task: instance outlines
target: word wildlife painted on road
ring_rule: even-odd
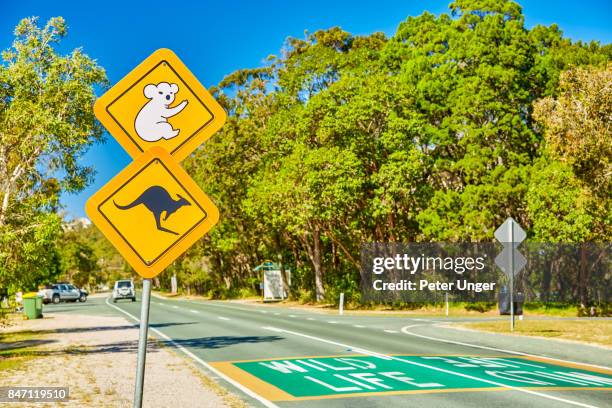
[[[95,115],[111,134],[135,160],[90,198],[86,205],[86,214],[142,278],[152,278],[161,272],[213,227],[218,221],[219,213],[217,208],[178,163],[222,127],[226,119],[225,111],[172,51],[162,48],[150,56],[96,101],[94,108]]]
[[[612,390],[612,372],[532,357],[436,356],[393,355],[387,358],[359,355],[341,355],[337,356],[319,356],[260,360],[219,362],[211,363],[215,368],[251,389],[258,394],[272,401],[293,401],[383,395],[486,391],[498,391],[515,387],[553,390]]]

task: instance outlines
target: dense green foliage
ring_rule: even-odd
[[[271,56],[264,66],[232,72],[213,91],[230,115],[224,128],[184,162],[184,166],[221,209],[221,221],[212,231],[156,279],[156,285],[169,289],[171,275],[176,273],[181,290],[221,297],[257,294],[260,276],[252,269],[266,260],[279,262],[292,271],[291,296],[302,300],[333,301],[344,291],[348,301],[359,302],[360,245],[364,242],[492,241],[494,229],[510,215],[529,231],[529,240],[555,242],[610,241],[610,170],[611,142],[610,45],[572,43],[557,26],[525,28],[521,7],[512,1],[460,0],[450,4],[450,13],[437,16],[427,13],[404,20],[391,38],[379,33],[357,37],[337,27],[286,40],[279,56]],[[58,238],[57,196],[61,190],[78,190],[90,179],[87,169],[78,168],[74,159],[100,133],[91,116],[92,85],[103,82],[103,71],[79,52],[60,57],[27,36],[62,35],[64,30],[51,23],[42,32],[26,19],[6,65],[0,68],[0,85],[15,83],[21,41],[56,58],[72,58],[75,81],[65,81],[78,98],[69,98],[79,121],[48,125],[50,138],[16,150],[24,156],[9,159],[14,166],[38,148],[50,155],[47,163],[63,170],[64,179],[58,180],[40,174],[23,178],[18,195],[10,191],[8,210],[0,210],[0,237],[6,241],[17,222],[45,217],[50,226],[33,228],[34,237],[15,239],[0,261],[0,278],[19,276],[19,267],[44,271],[47,267],[81,285],[106,282],[128,272],[122,260],[93,227],[71,226]],[[563,288],[564,298],[588,304],[592,295],[585,287],[589,273],[581,261],[570,276],[557,276],[551,267],[534,286]],[[19,117],[12,95],[0,99],[0,118]],[[42,253],[56,258],[21,260]],[[13,129],[30,129],[31,124],[15,122]],[[0,92],[11,92],[19,86],[7,85]],[[22,64],[41,64],[29,57]],[[0,126],[0,138],[9,132]],[[40,244],[55,250],[40,251]],[[41,271],[33,280],[50,274]],[[17,211],[30,211],[21,219]]]
[[[59,55],[55,46],[66,33],[66,26],[63,18],[53,18],[41,29],[34,17],[20,21],[15,30],[15,38],[12,47],[2,53],[3,62],[0,66],[0,287],[30,289],[60,272],[57,241],[62,235],[62,221],[57,212],[59,208],[59,197],[62,192],[78,192],[91,180],[92,169],[80,165],[78,160],[89,145],[101,137],[102,132],[93,115],[92,106],[95,99],[94,86],[105,84],[105,72],[78,48],[68,55]]]
[[[294,272],[293,296],[309,299],[336,299],[339,291],[348,292],[355,301],[359,279],[359,245],[369,241],[489,241],[500,222],[511,215],[529,230],[532,239],[576,241],[609,239],[609,197],[603,197],[604,206],[592,212],[586,201],[588,180],[553,147],[546,147],[565,135],[543,137],[550,125],[533,117],[534,103],[544,97],[548,107],[558,98],[572,98],[571,84],[559,85],[561,72],[583,64],[603,68],[610,57],[611,47],[565,40],[557,26],[525,28],[521,10],[517,3],[464,0],[451,4],[451,14],[408,17],[390,39],[379,33],[356,37],[337,28],[315,32],[304,39],[288,38],[280,56],[270,58],[266,66],[238,71],[225,78],[216,93],[231,115],[225,127],[185,163],[187,168],[221,208],[221,223],[186,258],[208,260],[193,269],[177,264],[173,269],[190,282],[234,294],[241,288],[255,289],[252,269],[265,259],[280,260]],[[610,143],[609,123],[594,123],[602,143]],[[602,153],[599,144],[588,144],[587,149],[593,156]],[[609,170],[600,182],[609,183]],[[598,189],[609,194],[609,184]],[[603,110],[609,122],[609,105]]]

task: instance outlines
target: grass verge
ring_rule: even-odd
[[[14,331],[6,330],[12,326],[19,325],[24,319],[23,313],[4,313],[3,319],[0,323],[0,372],[9,370],[18,369],[27,364],[29,361],[39,357],[44,353],[45,346],[55,341],[49,339],[49,335],[55,332],[55,330],[31,330],[27,329]]]
[[[600,345],[608,347],[612,347],[612,321],[608,320],[588,320],[530,320],[516,321],[514,335],[532,336],[561,339],[581,342]],[[509,322],[507,321],[497,321],[466,323],[459,325],[461,327],[489,332],[511,334],[509,330]]]

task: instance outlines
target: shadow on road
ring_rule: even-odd
[[[136,353],[138,346],[138,340],[123,341],[96,345],[72,345],[64,349],[59,350],[31,349],[33,347],[46,344],[53,341],[35,340],[20,342],[25,343],[31,342],[28,345],[24,344],[20,346],[8,348],[2,351],[2,357],[12,357],[24,354],[23,347],[28,347],[26,355],[34,356],[69,355],[80,354],[115,353]],[[277,336],[220,336],[216,337],[205,337],[186,339],[180,339],[171,341],[155,340],[148,340],[147,352],[156,352],[163,347],[172,348],[179,346],[198,349],[215,349],[240,344],[273,342],[284,338]],[[121,329],[123,326],[115,326],[108,329]],[[132,329],[135,326],[125,326]],[[82,329],[75,329],[75,331],[82,331]],[[154,327],[161,325],[150,325]]]
[[[184,347],[206,349],[216,349],[239,344],[252,343],[275,342],[284,338],[277,336],[217,336],[215,337],[207,337],[173,340],[173,342],[166,341],[162,342],[163,345],[169,347],[176,347],[175,344]]]
[[[43,335],[53,333],[62,333],[66,334],[71,333],[92,332],[97,331],[111,331],[137,328],[139,326],[137,325],[104,326],[77,327],[69,328],[62,328],[50,330],[27,330],[11,332],[10,335],[15,336],[22,336]],[[158,328],[173,326],[196,324],[198,322],[182,322],[178,323],[166,323],[150,324],[149,327]],[[2,340],[2,335],[0,335],[0,343]]]

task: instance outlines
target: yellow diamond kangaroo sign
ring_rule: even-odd
[[[212,202],[180,166],[177,162],[189,155],[200,144],[223,126],[227,114],[172,51],[160,48],[97,100],[93,110],[101,122],[135,160],[90,198],[86,205],[86,212],[91,220],[111,242],[138,274],[145,278],[155,277],[215,225],[220,214]]]
[[[142,277],[149,278],[158,274],[207,232],[218,221],[219,215],[217,208],[189,176],[164,149],[156,147],[150,149],[127,167],[88,200],[86,207],[86,212],[92,221],[113,244],[128,262]]]
[[[132,157],[136,158],[151,147],[160,146],[167,150],[178,162],[186,157],[203,142],[221,128],[226,118],[226,113],[222,108],[175,54],[167,49],[160,49],[152,54],[95,102],[94,109],[95,115],[110,133]]]

